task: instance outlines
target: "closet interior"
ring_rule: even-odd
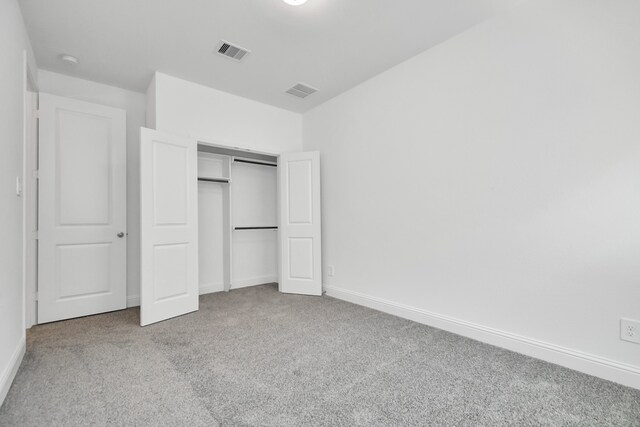
[[[198,143],[198,217],[199,261],[199,294],[205,294],[278,281],[278,251],[277,157],[249,151],[228,149],[203,143]]]

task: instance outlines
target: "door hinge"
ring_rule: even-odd
[[[36,109],[32,110],[32,118],[37,119],[41,118],[40,117],[40,111],[39,109]]]
[[[33,170],[32,173],[33,179],[39,179],[39,170]]]
[[[38,301],[38,292],[35,292],[34,295],[34,301]]]
[[[32,233],[33,239],[38,240],[39,238],[38,232],[39,231],[36,230],[32,231]]]

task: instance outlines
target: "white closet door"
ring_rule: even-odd
[[[169,135],[141,127],[140,151],[141,215],[141,326],[164,320],[198,310],[198,288],[197,161],[197,144],[195,140]]]
[[[38,323],[48,322],[126,308],[126,156],[125,111],[81,101],[40,93],[39,145],[39,188]]]
[[[320,194],[320,163],[319,152],[302,152],[304,153],[284,154],[279,157],[278,171],[279,175],[280,217],[279,229],[280,233],[280,279],[279,288],[280,292],[311,295],[322,295],[321,262],[321,217]]]

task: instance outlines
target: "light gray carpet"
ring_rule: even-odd
[[[199,312],[143,328],[138,326],[138,309],[133,309],[34,327],[28,334],[28,352],[0,413],[1,426],[26,425],[125,425],[290,426],[337,425],[349,426],[476,425],[640,425],[640,391],[634,390],[429,327],[327,297],[281,295],[272,284],[202,297]]]

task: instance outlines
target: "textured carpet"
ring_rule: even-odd
[[[28,352],[0,413],[1,426],[26,425],[165,425],[250,426],[378,425],[382,426],[441,425],[640,425],[640,391],[625,387],[429,327],[327,297],[281,295],[272,284],[201,297],[200,311],[144,328],[138,326],[138,309],[134,309],[33,327],[28,334]]]

